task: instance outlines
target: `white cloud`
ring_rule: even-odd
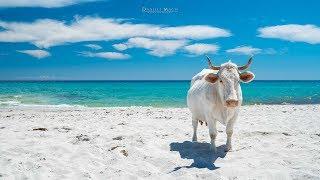
[[[262,54],[273,55],[278,53],[279,52],[272,48],[266,48],[268,49],[264,49],[262,52]]]
[[[120,51],[123,51],[129,48],[128,47],[125,43],[121,43],[119,44],[115,44],[112,46],[116,49]]]
[[[238,47],[231,49],[226,50],[226,52],[230,53],[239,54],[248,55],[252,55],[260,53],[262,50],[258,48],[254,48],[251,46],[238,46]]]
[[[84,52],[80,53],[80,54],[87,57],[98,57],[107,59],[111,60],[115,59],[116,60],[126,59],[130,58],[130,55],[116,52],[101,52],[97,53],[87,52]]]
[[[36,7],[53,8],[67,6],[71,5],[86,2],[90,2],[95,1],[97,0],[0,0],[0,7],[12,8],[13,7]]]
[[[47,51],[41,50],[18,50],[18,52],[30,55],[31,56],[35,57],[39,59],[44,58],[52,55]]]
[[[87,45],[83,45],[92,49],[95,50],[103,49],[102,48],[100,45],[95,44],[85,44]]]
[[[168,56],[173,54],[179,49],[186,45],[188,41],[186,40],[157,40],[146,38],[139,37],[135,38],[130,38],[126,43],[116,44],[112,46],[119,50],[124,50],[130,48],[142,48],[150,50],[148,54],[160,57]]]
[[[195,44],[189,45],[183,48],[186,50],[186,51],[192,54],[199,55],[211,53],[215,53],[219,50],[219,46],[212,44],[207,44],[197,43]]]
[[[272,26],[260,28],[258,30],[260,34],[257,36],[264,38],[275,38],[289,41],[294,42],[304,42],[312,44],[319,44],[320,42],[320,27],[313,25],[305,25],[293,24],[289,24],[287,25],[282,25]]]
[[[228,37],[232,34],[227,30],[215,27],[203,25],[193,25],[172,27],[149,24],[136,24],[126,21],[128,20],[107,19],[92,17],[84,17],[82,18],[77,18],[70,23],[49,19],[41,19],[30,23],[28,22],[8,22],[0,21],[0,25],[3,29],[0,33],[0,42],[29,42],[41,48],[48,48],[52,46],[63,45],[61,44],[88,41],[102,41],[127,39],[135,37],[142,37],[164,39],[190,39],[194,40],[215,38],[220,37]]]

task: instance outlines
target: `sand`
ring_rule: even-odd
[[[153,108],[149,107],[107,108],[59,107],[43,107],[39,106],[23,107],[4,107],[0,109],[0,179],[142,179],[146,178],[151,179],[320,179],[320,105],[256,105],[242,107],[238,120],[235,126],[232,152],[224,153],[224,146],[226,139],[225,130],[222,125],[218,125],[219,134],[217,138],[218,154],[210,152],[208,131],[205,125],[199,126],[198,135],[198,142],[191,142],[192,130],[190,112],[185,108]]]

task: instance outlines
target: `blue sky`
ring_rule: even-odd
[[[142,1],[106,0],[50,0],[46,1],[40,0],[0,0],[0,80],[187,80],[207,65],[204,55],[209,55],[213,60],[214,64],[218,65],[230,59],[240,65],[244,64],[250,56],[254,54],[254,61],[250,70],[254,72],[257,80],[320,80],[320,13],[318,9],[320,2],[315,0],[306,2],[302,1],[279,1],[271,0],[267,2],[246,0],[240,1],[218,1],[206,0],[202,1],[160,0],[155,1],[147,0]]]

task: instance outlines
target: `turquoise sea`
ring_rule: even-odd
[[[40,82],[0,82],[0,106],[31,105],[76,105],[92,107],[127,106],[143,106],[166,107],[186,107],[186,96],[190,81],[60,81]],[[241,84],[244,98],[244,104],[320,104],[320,81],[255,81],[249,84]]]

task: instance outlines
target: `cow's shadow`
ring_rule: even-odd
[[[225,147],[226,149],[225,145],[220,145],[222,146],[217,147],[217,153],[214,153],[210,148],[211,144],[209,143],[203,143],[187,141],[182,142],[184,143],[175,142],[171,143],[170,146],[170,151],[178,151],[180,154],[181,158],[188,159],[193,159],[193,163],[191,165],[187,166],[180,166],[175,168],[172,172],[178,170],[182,168],[206,168],[210,170],[214,170],[218,168],[214,164],[214,163],[218,157],[223,158],[226,156]]]

